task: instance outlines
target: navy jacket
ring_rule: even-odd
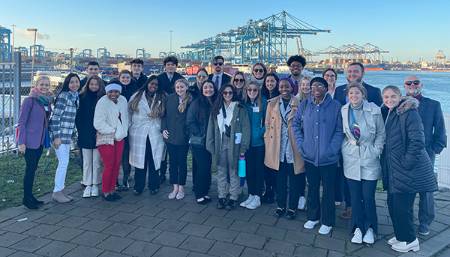
[[[445,123],[441,106],[439,102],[426,97],[420,96],[422,97],[418,97],[419,102],[419,106],[418,110],[421,117],[424,129],[425,141],[425,146],[428,154],[432,162],[434,162],[435,154],[439,154],[447,145],[447,139],[446,132]]]
[[[231,76],[227,75],[229,74],[223,73],[222,76],[221,86],[231,83]],[[210,74],[209,73],[208,79],[214,82],[215,83],[214,79],[213,81],[214,75],[214,73]],[[218,88],[218,85],[214,85],[216,86],[216,90],[220,90],[220,88]]]
[[[341,111],[341,106],[338,101],[333,100],[328,93],[320,104],[315,104],[312,97],[306,99],[301,102],[298,109],[292,125],[298,148],[305,161],[310,163],[317,167],[324,166],[337,163],[339,159],[339,155],[342,143],[344,138]]]
[[[138,79],[134,78],[136,81],[136,86],[138,89],[142,87],[143,85],[147,80],[148,79],[146,75],[142,73],[141,73]]]
[[[162,119],[161,126],[161,131],[167,130],[170,134],[168,140],[164,139],[165,142],[175,145],[187,145],[189,140],[188,135],[189,135],[186,124],[186,119],[190,103],[188,103],[186,110],[181,114],[178,109],[179,101],[179,97],[175,92],[166,98],[165,105],[165,114]]]
[[[169,79],[166,72],[163,72],[157,76],[158,83],[158,87],[160,88],[169,95],[170,94],[175,93],[175,89],[174,86],[175,82],[179,79],[184,79],[184,77],[180,74],[176,72],[174,74],[171,81]]]
[[[375,103],[377,106],[381,106],[383,102],[381,95],[381,90],[364,82],[361,84],[366,88],[367,92],[367,101]],[[334,99],[338,101],[341,105],[345,105],[347,102],[346,96],[347,94],[346,90],[347,86],[347,83],[336,88],[334,96]]]

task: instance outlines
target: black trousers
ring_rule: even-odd
[[[212,157],[210,153],[203,147],[192,146],[191,149],[193,156],[193,166],[196,168],[192,170],[193,182],[193,186],[196,199],[198,199],[208,195],[211,183],[211,169]]]
[[[294,167],[293,163],[281,162],[280,163],[279,171],[277,173],[276,179],[277,199],[276,197],[278,208],[286,208],[294,210],[298,209],[297,208],[298,202],[300,194],[300,190],[301,178],[302,174],[294,174]],[[287,206],[286,206],[288,195],[288,182],[289,184],[289,201]]]
[[[264,195],[271,197],[274,197],[274,195],[276,191],[276,183],[277,171],[270,168],[266,166],[264,166],[264,185],[265,183],[264,190]]]
[[[416,239],[416,236],[414,224],[413,207],[416,193],[397,193],[389,194],[387,200],[389,213],[393,224],[394,232],[395,236],[398,241],[402,241],[410,243]]]
[[[262,191],[264,184],[264,160],[265,146],[259,146],[257,147],[250,147],[247,151],[245,155],[246,159],[246,177],[248,189],[248,193],[252,195],[262,196]]]
[[[167,155],[168,157],[167,150],[164,155],[162,160],[161,165],[159,172],[160,179],[164,178],[164,180],[167,172],[167,165],[168,161],[167,160]]]
[[[363,180],[359,181],[350,179],[347,179],[351,196],[352,204],[352,233],[356,228],[360,228],[360,229],[364,235],[368,228],[372,228],[377,235],[378,229],[377,225],[378,225],[376,208],[375,193],[377,184],[377,180]]]
[[[148,173],[148,189],[153,190],[159,189],[160,182],[158,173],[155,169],[155,167],[152,152],[152,148],[148,136],[146,140],[145,158],[144,169],[135,168],[135,182],[134,189],[139,192],[141,192],[144,190],[147,173]]]
[[[126,137],[124,139],[124,147],[122,155],[122,162],[123,176],[122,185],[127,185],[128,183],[128,179],[130,175],[131,170],[131,166],[129,162],[129,151],[130,153],[129,139],[130,138]]]
[[[169,165],[170,183],[184,186],[186,184],[187,170],[187,157],[189,146],[187,145],[174,145],[168,143],[167,146],[169,157]]]
[[[321,224],[328,226],[334,226],[335,222],[335,202],[334,204],[335,196],[334,197],[335,189],[335,180],[337,164],[316,167],[312,163],[305,162],[306,172],[309,188],[308,186],[307,207],[307,219],[315,221],[321,219]],[[320,185],[322,181],[322,201],[320,201]]]
[[[346,208],[347,207],[351,207],[352,206],[351,197],[348,180],[344,175],[343,164],[343,162],[342,157],[338,166],[337,169],[335,181],[335,201],[339,202],[343,202],[344,200]]]
[[[33,187],[35,175],[41,155],[42,155],[43,148],[41,145],[38,149],[34,149],[26,148],[25,154],[24,154],[26,165],[23,183],[24,193],[24,199],[26,200],[30,199],[33,195]]]

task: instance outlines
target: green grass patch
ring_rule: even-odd
[[[0,210],[10,207],[21,205],[23,196],[23,180],[25,169],[25,161],[24,156],[12,154],[0,156]],[[46,156],[46,150],[44,150],[40,160],[38,168],[36,172],[35,181],[33,191],[36,197],[41,196],[53,190],[54,182],[54,177],[57,165],[57,159],[53,150],[51,151],[49,156]],[[79,160],[78,152],[71,152],[68,170],[66,178],[66,186],[70,185],[75,182],[79,182],[82,177],[82,172],[79,164]]]

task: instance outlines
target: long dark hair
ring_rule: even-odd
[[[219,91],[218,96],[213,106],[211,113],[213,115],[218,115],[220,112],[220,110],[224,105],[223,93],[226,88],[230,88],[232,91],[232,96],[233,94],[232,101],[235,101],[236,99],[236,91],[234,87],[230,84],[226,84],[222,86]]]
[[[90,77],[89,77],[86,83],[82,88],[80,92],[80,96],[86,95],[88,91],[92,92],[89,88],[90,83],[92,80],[96,80],[98,84],[99,88],[97,92],[96,91],[97,99],[97,100],[101,98],[102,96],[106,94],[105,91],[105,86],[103,81],[99,76],[95,75],[94,75]]]
[[[148,104],[151,110],[150,117],[155,118],[162,117],[165,111],[164,108],[164,102],[166,95],[160,86],[158,85],[156,92],[152,95],[148,90],[148,84],[154,80],[158,81],[156,75],[151,75],[138,91],[136,92],[134,97],[129,103],[129,109],[133,112],[138,112],[138,105],[144,93],[147,99]],[[157,104],[152,107],[153,100]]]
[[[61,88],[58,93],[56,98],[60,97],[59,96],[62,92],[66,92],[70,91],[69,86],[70,80],[74,77],[76,77],[80,82],[80,79],[78,75],[74,73],[69,73],[66,77]]]
[[[261,91],[261,94],[268,100],[279,95],[279,77],[274,73],[269,73],[264,77],[263,84]],[[272,91],[272,95],[270,92],[267,88],[266,85],[266,81],[267,77],[274,77],[274,78],[276,81],[276,85],[274,89]]]
[[[197,119],[200,120],[207,119],[209,116],[211,110],[217,98],[218,93],[212,80],[207,80],[202,83],[200,91],[200,95],[198,99],[199,110],[197,114]],[[203,95],[203,86],[208,83],[212,85],[214,89],[214,93],[211,97],[207,97]]]

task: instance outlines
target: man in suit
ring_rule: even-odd
[[[136,81],[136,87],[139,88],[146,82],[147,78],[147,77],[143,72],[143,68],[144,64],[143,60],[136,58],[138,59],[133,59],[130,63],[131,68],[132,76]]]
[[[224,85],[229,84],[231,80],[231,77],[227,74],[223,72],[224,61],[224,57],[220,56],[215,56],[212,61],[213,66],[214,66],[214,73],[209,75],[208,79],[214,82],[217,91]]]
[[[440,153],[447,145],[447,139],[444,119],[440,104],[438,101],[425,97],[422,94],[423,83],[417,76],[407,76],[404,81],[404,85],[406,94],[415,98],[419,101],[419,114],[421,117],[424,129],[425,141],[426,150],[434,167],[435,155]],[[434,199],[433,192],[423,192],[418,194],[420,195],[418,218],[419,218],[419,224],[418,233],[422,235],[426,235],[430,234],[429,227],[435,216]]]
[[[347,79],[348,83],[356,81],[357,82],[361,82],[364,87],[366,88],[367,92],[367,98],[368,102],[372,102],[379,106],[383,103],[381,95],[381,90],[368,84],[363,81],[364,71],[364,67],[362,63],[358,62],[355,62],[350,64],[347,68]],[[347,94],[346,90],[347,84],[337,87],[335,92],[334,99],[338,101],[344,106],[347,102]]]
[[[176,81],[176,80],[185,78],[180,74],[176,72],[176,70],[178,65],[178,61],[177,57],[173,56],[168,56],[163,60],[164,68],[164,72],[158,75],[157,80],[158,78],[158,85],[162,90],[168,94],[171,94],[175,92],[174,85]]]

